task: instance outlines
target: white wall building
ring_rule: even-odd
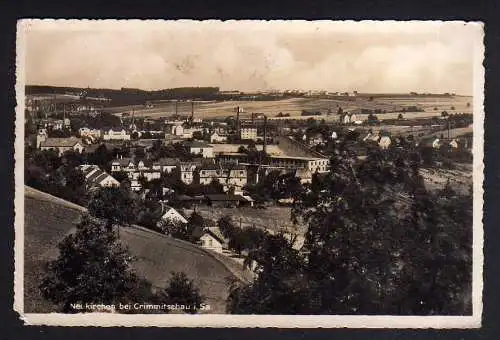
[[[241,127],[240,132],[240,138],[243,140],[257,140],[257,128],[255,127]]]
[[[214,158],[214,147],[204,142],[196,141],[194,141],[189,144],[189,147],[190,153],[201,156],[204,158]]]
[[[119,130],[115,130],[111,129],[109,130],[104,132],[103,137],[104,140],[129,140],[131,139],[131,135],[125,130],[123,129]]]

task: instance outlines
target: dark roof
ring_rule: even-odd
[[[43,147],[72,147],[78,143],[82,144],[81,140],[77,138],[73,137],[69,137],[71,138],[48,138],[44,141],[42,141],[40,145]]]
[[[121,167],[122,166],[127,166],[130,162],[134,163],[131,158],[119,158],[121,159],[116,159],[111,163],[119,163]]]
[[[203,228],[199,226],[198,226],[196,227],[195,227],[192,233],[192,236],[196,237],[194,238],[199,238],[205,234],[209,234],[211,235],[221,243],[223,243],[226,241],[225,240],[221,234],[212,230],[209,228]]]
[[[223,194],[208,194],[204,196],[211,201],[246,201],[241,195]]]
[[[156,161],[152,163],[155,165],[158,164],[163,166],[172,165],[178,165],[179,163],[179,159],[175,158],[161,158]]]
[[[203,148],[211,147],[213,146],[205,142],[194,140],[196,141],[193,141],[188,144],[191,147],[193,147],[198,148],[196,147]]]

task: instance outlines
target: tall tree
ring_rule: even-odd
[[[115,233],[106,226],[106,222],[84,215],[77,227],[76,233],[66,236],[59,246],[60,254],[57,259],[48,264],[47,273],[40,285],[43,296],[61,307],[62,312],[76,312],[70,305],[78,303],[114,304],[120,302],[125,303],[138,285],[138,279],[130,267],[130,263],[133,259],[126,249],[122,247],[118,241]]]

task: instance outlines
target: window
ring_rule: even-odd
[[[208,242],[208,246],[211,247],[212,247],[213,243],[212,239],[209,239]]]

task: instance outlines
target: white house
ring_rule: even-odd
[[[455,149],[459,147],[459,145],[456,139],[454,139],[449,142],[450,147],[454,148]]]
[[[115,130],[111,129],[109,130],[104,132],[103,139],[106,140],[129,140],[131,139],[131,135],[125,130],[123,129],[119,130]]]
[[[165,206],[165,211],[161,217],[161,220],[166,221],[175,222],[179,222],[184,224],[188,223],[188,220],[181,214],[178,211],[171,207],[167,206]]]
[[[189,149],[190,153],[201,156],[204,158],[214,158],[214,150],[213,146],[208,144],[204,142],[196,141],[194,141],[189,144]]]
[[[193,182],[194,174],[194,172],[197,166],[197,164],[193,162],[180,162],[179,169],[180,167],[180,178],[182,182],[189,185]]]
[[[390,137],[388,136],[382,136],[379,141],[378,144],[381,149],[388,149],[392,142]]]
[[[166,173],[170,173],[174,170],[179,166],[179,159],[173,158],[161,158],[160,160],[154,161],[152,165],[152,169]]]
[[[172,134],[178,136],[183,136],[184,134],[184,129],[182,125],[173,125],[171,131]]]
[[[210,137],[210,142],[213,143],[225,143],[227,140],[227,136],[219,134],[220,133],[214,132]]]
[[[255,127],[241,127],[240,132],[240,138],[243,140],[257,140],[257,128]]]
[[[80,137],[92,137],[95,139],[97,139],[101,137],[101,130],[97,129],[92,129],[85,127],[83,127],[79,129],[79,133]]]
[[[439,148],[441,144],[441,142],[439,138],[437,138],[433,140],[432,143],[432,147],[435,148]]]
[[[224,238],[218,230],[218,228],[207,228],[203,230],[203,231],[199,239],[200,244],[203,248],[220,253],[224,252],[223,251],[223,246],[225,242]]]
[[[224,191],[227,191],[233,188],[236,194],[242,192],[242,188],[247,184],[247,171],[245,167],[240,165],[234,165],[223,167],[212,164],[210,165],[204,165],[199,168],[199,178],[200,184],[205,185],[210,184],[213,180],[217,180],[223,187]]]

